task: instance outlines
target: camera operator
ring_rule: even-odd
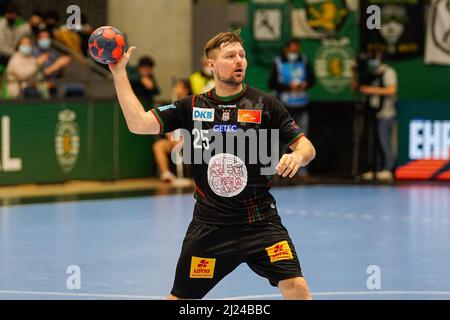
[[[373,147],[374,156],[369,167],[372,170],[362,174],[361,179],[368,180],[376,179],[389,182],[393,181],[393,171],[395,164],[395,159],[392,141],[394,123],[396,118],[397,82],[397,74],[395,70],[383,62],[381,50],[376,50],[368,57],[367,64],[367,73],[365,76],[365,71],[358,68],[358,76],[359,82],[354,88],[363,95],[365,104],[368,110],[369,116],[373,130],[368,130]],[[361,84],[361,78],[365,80]]]

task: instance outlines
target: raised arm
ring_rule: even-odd
[[[142,105],[136,96],[133,91],[126,72],[126,66],[133,52],[137,48],[133,47],[130,47],[120,61],[115,64],[108,64],[114,78],[114,83],[119,102],[127,123],[128,129],[135,134],[159,134],[160,130],[160,125],[153,113],[145,111]]]

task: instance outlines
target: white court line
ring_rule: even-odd
[[[50,296],[61,296],[82,297],[105,298],[132,299],[164,300],[167,297],[161,296],[131,295],[117,294],[82,293],[55,292],[35,291],[0,290],[0,294],[23,295]],[[334,292],[312,292],[311,296],[354,296],[387,295],[450,295],[450,291],[338,291]],[[282,298],[281,294],[267,294],[263,295],[257,295],[239,296],[223,298],[217,298],[220,300],[242,300],[268,298]]]
[[[311,292],[311,296],[343,296],[347,295],[354,296],[377,295],[450,295],[450,291],[345,291],[343,292]],[[266,295],[260,295],[240,296],[225,298],[222,300],[231,300],[250,299],[273,298],[280,298],[283,296],[280,294],[268,294]]]
[[[84,297],[91,297],[106,298],[139,299],[163,300],[167,297],[159,296],[153,296],[135,295],[113,294],[86,293],[79,293],[57,292],[35,291],[27,291],[5,290],[0,290],[0,294],[23,295],[51,296],[61,296]]]

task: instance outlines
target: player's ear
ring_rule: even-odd
[[[209,67],[211,71],[214,72],[215,70],[215,63],[213,59],[209,58],[207,59],[207,63],[208,69]]]

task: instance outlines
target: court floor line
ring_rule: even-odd
[[[163,296],[134,295],[118,294],[82,293],[57,292],[35,291],[0,290],[0,295],[4,294],[15,295],[30,295],[43,296],[80,297],[103,298],[133,299],[163,300],[167,298]],[[311,292],[312,296],[372,296],[377,295],[381,296],[386,295],[421,295],[450,296],[450,291],[338,291],[332,292]],[[219,298],[219,300],[242,300],[251,299],[274,298],[282,298],[281,294],[264,294],[262,295],[253,295]]]

